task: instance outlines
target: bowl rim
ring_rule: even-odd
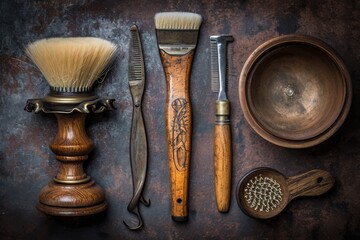
[[[314,146],[328,139],[341,127],[349,112],[352,100],[352,85],[350,75],[341,57],[325,42],[317,38],[311,36],[300,34],[291,34],[287,35],[284,35],[273,38],[263,43],[254,50],[247,59],[242,69],[239,80],[239,94],[240,104],[245,118],[254,131],[266,140],[276,145],[289,148],[305,148]],[[276,136],[267,131],[252,114],[247,99],[247,87],[248,77],[250,77],[253,68],[261,57],[265,55],[272,50],[290,44],[295,44],[308,45],[316,48],[323,52],[333,60],[341,75],[344,82],[345,90],[345,97],[343,107],[338,116],[331,125],[331,126],[316,136],[302,140],[290,140]]]

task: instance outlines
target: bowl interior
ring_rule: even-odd
[[[317,136],[325,131],[335,122],[342,110],[345,101],[346,93],[346,84],[339,68],[330,56],[320,48],[306,43],[290,43],[277,46],[269,50],[260,56],[251,69],[248,76],[246,90],[247,100],[251,113],[258,123],[264,129],[271,134],[280,138],[291,140],[306,140]]]

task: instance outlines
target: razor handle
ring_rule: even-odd
[[[230,124],[229,115],[230,105],[228,100],[216,100],[216,120],[214,128],[214,165],[215,187],[215,193],[217,208],[219,212],[228,212],[230,205],[231,179],[231,141]]]
[[[192,114],[189,93],[189,83],[191,68],[194,53],[194,49],[184,55],[171,55],[160,49],[160,55],[166,78],[167,91],[165,115],[168,155],[171,185],[172,219],[175,221],[187,221],[188,213],[188,192],[189,172],[191,145],[191,126]]]

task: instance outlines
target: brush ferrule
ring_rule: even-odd
[[[111,110],[116,109],[113,104],[116,99],[107,99],[99,98],[94,95],[91,97],[86,98],[85,96],[78,97],[64,96],[65,97],[51,96],[50,94],[41,99],[29,99],[26,104],[25,109],[26,111],[31,112],[40,113],[38,112],[51,113],[69,114],[74,112],[87,113],[99,113]]]
[[[76,93],[88,92],[92,91],[92,87],[50,87],[50,90],[54,92],[62,92],[67,93],[65,92]]]
[[[177,30],[161,29],[157,29],[156,31],[159,48],[163,50],[167,53],[173,55],[185,55],[196,47],[198,36],[198,30]]]
[[[159,49],[163,50],[167,53],[171,55],[177,55],[182,56],[180,55],[185,55],[191,51],[191,50],[195,49],[196,45],[159,45]]]
[[[54,89],[56,88],[50,88],[50,93],[46,96],[44,98],[44,102],[46,102],[50,104],[59,105],[76,105],[83,102],[88,101],[92,101],[98,98],[93,91],[81,92],[76,92],[58,91]]]
[[[230,118],[229,120],[230,110],[230,104],[228,100],[217,100],[216,103],[216,123],[219,124],[230,124]]]

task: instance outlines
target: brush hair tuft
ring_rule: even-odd
[[[100,77],[115,58],[117,50],[117,46],[109,41],[100,38],[88,37],[73,37],[71,38],[52,38],[39,40],[29,44],[26,48],[26,53],[39,69],[46,79],[51,87],[60,91],[70,91],[75,92],[88,91],[96,80]]]
[[[195,30],[199,29],[200,25],[201,25],[202,19],[201,15],[195,13],[185,12],[164,12],[160,13],[155,14],[155,23],[156,29],[182,30]]]

